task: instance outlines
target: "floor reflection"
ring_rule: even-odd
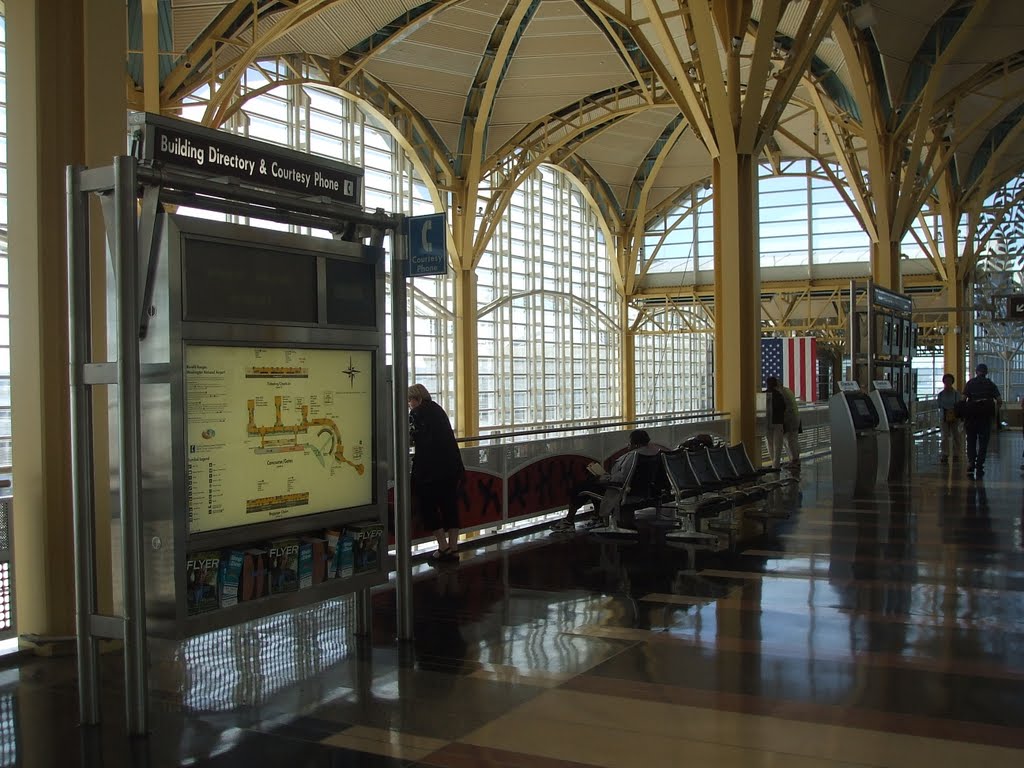
[[[461,564],[416,567],[414,579],[414,640],[397,644],[394,591],[373,593],[373,637],[356,638],[352,599],[339,600],[176,643],[153,644],[152,735],[132,740],[124,736],[119,654],[102,657],[104,726],[78,728],[73,659],[31,659],[0,675],[0,766],[314,766],[578,765],[635,766],[640,748],[645,765],[679,765],[679,754],[706,765],[860,765],[953,764],[1019,765],[1024,755],[1024,558],[1021,546],[1024,506],[1018,463],[1020,435],[1002,435],[984,482],[969,481],[960,467],[939,464],[935,441],[921,440],[901,460],[898,472],[854,482],[855,494],[836,494],[829,460],[805,461],[797,484],[778,492],[770,505],[739,506],[698,523],[715,538],[672,542],[658,526],[642,529],[636,541],[610,541],[585,534],[555,535],[540,529],[470,547]]]

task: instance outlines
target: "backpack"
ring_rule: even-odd
[[[702,433],[688,438],[681,443],[679,448],[685,451],[699,451],[707,448],[714,447],[714,439],[710,434]]]
[[[960,400],[954,405],[954,411],[957,417],[968,420],[973,419],[984,419],[994,417],[995,413],[994,400],[987,398],[972,398]]]

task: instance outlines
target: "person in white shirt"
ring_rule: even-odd
[[[942,411],[942,415],[940,423],[941,445],[940,452],[940,463],[947,463],[950,457],[955,461],[960,459],[962,452],[962,446],[963,442],[960,423],[955,411],[956,403],[961,400],[961,395],[954,387],[955,377],[947,372],[942,378],[943,388],[937,395],[937,401]]]

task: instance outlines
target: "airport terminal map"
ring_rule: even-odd
[[[185,354],[188,470],[187,492],[190,532],[195,533],[370,504],[373,499],[373,356],[368,350],[351,350],[188,345]]]

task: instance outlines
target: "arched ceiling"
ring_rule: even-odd
[[[238,76],[249,62],[265,57],[312,55],[342,88],[357,75],[385,88],[432,127],[435,156],[448,157],[452,179],[495,166],[521,146],[539,152],[561,140],[556,157],[586,163],[627,219],[642,198],[646,215],[712,173],[712,157],[721,151],[722,119],[730,114],[735,83],[742,92],[741,114],[753,88],[764,92],[751,108],[764,117],[747,145],[775,160],[811,156],[839,162],[854,176],[867,171],[867,146],[885,132],[895,139],[888,151],[910,165],[934,167],[940,159],[913,145],[946,137],[959,195],[980,194],[1024,168],[1024,71],[1024,3],[1020,0],[427,0],[161,0],[161,36],[172,40],[173,52],[161,59],[161,108],[170,113],[200,85]],[[211,105],[207,121],[215,123],[228,104]],[[730,51],[738,51],[738,71],[730,73]],[[778,115],[772,115],[773,100],[785,100]],[[732,111],[737,137],[745,131]]]

